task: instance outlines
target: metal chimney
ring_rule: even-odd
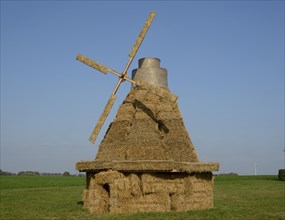
[[[137,80],[142,80],[147,82],[150,84],[158,86],[164,88],[168,88],[167,71],[165,68],[161,68],[160,65],[160,59],[158,58],[140,58],[138,62],[139,68],[132,71],[132,79],[136,81]]]

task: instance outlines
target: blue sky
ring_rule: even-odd
[[[14,172],[25,170],[36,170],[42,172],[67,172],[76,173],[74,166],[77,161],[94,159],[101,140],[109,124],[113,119],[119,106],[129,91],[131,85],[125,82],[117,93],[118,98],[94,146],[87,140],[117,81],[113,74],[104,75],[75,60],[77,53],[81,53],[118,71],[122,71],[128,59],[128,54],[150,11],[155,10],[157,15],[129,70],[137,68],[137,59],[144,57],[157,57],[161,59],[161,66],[168,70],[169,86],[172,92],[179,96],[178,104],[200,160],[205,162],[216,161],[220,162],[220,172],[234,172],[245,175],[254,174],[254,162],[257,167],[257,174],[277,174],[278,170],[284,167],[284,1],[115,1],[1,1],[1,169]]]

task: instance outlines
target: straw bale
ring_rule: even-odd
[[[214,179],[211,172],[219,169],[219,163],[203,163],[198,161],[197,153],[186,129],[177,103],[173,103],[141,88],[133,88],[119,109],[114,121],[110,125],[99,148],[95,161],[82,161],[75,164],[78,171],[87,171],[87,188],[84,193],[84,207],[95,213],[109,212],[114,213],[157,211],[169,211],[173,210],[180,211],[195,209],[213,208],[213,183]]]
[[[181,115],[176,111],[160,111],[157,115],[158,118],[166,120],[179,120],[181,119]]]
[[[131,127],[131,121],[123,120],[125,121],[116,122],[112,123],[109,128],[106,134],[102,143],[104,143],[105,142],[114,144],[124,142],[127,135],[130,131]],[[108,134],[110,133],[111,135]]]
[[[161,97],[154,94],[146,90],[138,88],[133,88],[130,93],[127,95],[126,100],[136,99],[145,101],[146,102],[163,102],[170,103],[169,100],[161,98]]]
[[[140,119],[145,120],[150,118],[147,118],[148,115],[149,114],[144,111],[139,109],[139,110],[136,111],[135,115],[135,119],[139,120]],[[151,113],[153,114],[152,111]]]
[[[100,172],[96,174],[95,173],[94,179],[91,180],[93,180],[95,184],[99,184],[103,185],[108,183],[109,184],[116,180],[116,179],[120,179],[124,178],[124,175],[121,173],[117,171],[109,170],[107,171]]]
[[[97,214],[109,212],[109,195],[107,191],[101,186],[99,185],[95,185],[97,186],[93,186],[92,189],[86,190],[84,191],[83,198],[84,204],[84,208],[86,208],[92,213],[99,213]]]
[[[185,211],[189,210],[189,205],[187,205],[187,203],[191,203],[184,194],[180,194],[174,193],[169,195],[170,196],[171,206],[170,210],[175,211]],[[191,210],[191,207],[190,208]]]
[[[169,89],[162,88],[148,84],[140,80],[136,81],[136,84],[139,85],[144,85],[141,87],[143,87],[148,90],[151,91],[156,94],[164,98],[165,99],[169,100],[171,102],[175,103],[177,101],[178,97],[170,92]]]
[[[133,89],[128,95],[123,103],[120,107],[114,121],[110,126],[104,138],[99,147],[96,159],[101,161],[124,160],[171,160],[189,162],[197,162],[198,160],[194,147],[189,137],[189,135],[184,125],[182,117],[178,107],[177,103],[174,104],[166,100],[164,100],[147,91],[138,89]]]
[[[163,148],[161,146],[153,145],[150,142],[146,141],[143,143],[140,142],[140,146],[136,148],[135,147],[131,148],[130,147],[126,153],[126,159],[130,160],[131,161],[143,160],[147,159],[154,160],[158,160],[165,159],[163,156],[165,155],[164,152]],[[143,139],[142,142],[144,141]]]
[[[192,208],[193,209],[212,208],[213,206],[213,190],[214,178],[210,172],[206,172],[204,173],[197,173],[194,175],[187,178],[185,179],[188,183],[186,189],[186,195],[190,195],[191,198],[194,204],[190,204]]]
[[[130,192],[132,196],[137,197],[135,196],[140,196],[142,195],[142,191],[140,174],[135,174],[131,173],[127,178],[129,179],[130,185]]]
[[[159,132],[157,128],[157,124],[157,123],[152,120],[135,120],[132,124],[132,129],[128,136],[128,141],[130,141],[134,139],[143,138],[147,139],[148,135],[153,136],[157,136],[157,135]],[[157,129],[157,132],[156,130]]]
[[[93,182],[84,193],[84,207],[88,209],[93,213],[102,213],[106,212],[117,213],[138,212],[157,211],[183,211],[195,209],[205,209],[213,207],[213,178],[211,172],[186,174],[188,173],[161,173],[146,172],[142,173],[135,172],[119,172],[110,170],[94,174],[95,173],[89,173],[87,179]]]
[[[208,209],[213,207],[213,200],[209,197],[205,196],[201,197],[200,196],[198,200],[195,196],[193,197],[192,197],[186,194],[176,194],[176,193],[170,195],[171,201],[171,210],[178,211],[198,210],[201,209]]]
[[[186,183],[186,187],[185,189],[187,194],[189,194],[193,197],[198,198],[202,196],[200,195],[204,195],[204,197],[211,197],[211,196],[213,193],[214,178],[211,172],[205,172],[203,173],[195,173],[195,175],[191,175],[189,176],[185,179]]]
[[[212,174],[208,172],[206,173],[197,173],[187,176],[189,177],[184,178],[185,182],[185,192],[183,193],[175,193],[170,195],[171,199],[171,205],[173,210],[179,211],[183,211],[197,209],[205,209],[212,208],[213,206],[213,181]]]
[[[134,210],[138,212],[139,211],[147,212],[150,211],[168,211],[170,207],[170,201],[169,197],[167,193],[157,193],[153,194],[147,194],[138,198],[135,202],[133,199],[133,202],[129,204],[133,207]]]
[[[131,194],[131,189],[129,180],[126,178],[122,178],[120,179],[115,179],[112,184],[110,184],[111,191],[110,196],[111,200],[117,199],[121,199],[123,200],[132,197]]]
[[[285,181],[285,169],[279,169],[278,172],[278,179],[282,181]]]
[[[196,203],[196,201],[194,199],[193,195],[191,196],[188,194],[183,195],[185,196],[178,195],[174,195],[173,198],[173,205],[177,207],[177,211],[184,211],[191,210],[202,209],[206,209],[211,208],[211,207],[203,205],[202,203]],[[181,202],[179,200],[182,198],[183,199],[183,203],[179,203]],[[208,198],[203,198],[203,200],[207,199]]]
[[[156,104],[150,104],[148,105],[150,109],[157,108],[156,109],[156,113],[163,112],[168,112],[177,111],[177,105],[167,103],[163,102],[158,103],[160,104],[154,103]],[[152,107],[153,105],[153,108]]]
[[[125,102],[121,105],[125,107],[121,108],[120,107],[115,118],[115,121],[133,120],[136,110],[133,104],[129,102]]]
[[[184,193],[185,189],[185,181],[184,179],[185,175],[163,174],[159,174],[145,173],[144,175],[143,173],[141,177],[142,181],[142,187],[143,193],[147,194],[150,193],[158,193],[162,192],[173,193]]]
[[[136,197],[135,198],[123,199],[112,200],[111,203],[110,212],[112,213],[116,213],[121,214],[119,213],[137,212],[141,212],[162,211],[169,211],[170,209],[170,199],[167,193],[158,193],[156,194],[148,194]]]
[[[119,178],[118,179],[114,179],[110,185],[111,190],[110,197],[112,200],[125,199],[131,198],[142,195],[140,178],[135,174],[131,174],[127,177]]]
[[[178,162],[166,160],[147,160],[129,161],[125,160],[119,161],[100,161],[96,160],[94,161],[81,161],[76,164],[76,169],[80,171],[92,172],[96,172],[109,169],[120,171],[126,171],[132,172],[134,171],[139,172],[156,171],[165,172],[169,172],[176,173],[174,172],[191,173],[201,173],[215,171],[219,171],[219,164],[212,162],[207,163],[199,162],[191,163],[193,162]]]

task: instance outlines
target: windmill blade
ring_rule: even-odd
[[[116,96],[112,94],[108,101],[106,106],[105,106],[104,110],[101,115],[91,135],[89,139],[90,142],[94,144],[95,141],[105,121],[114,103],[116,99]]]
[[[97,70],[105,74],[107,74],[110,70],[109,68],[85,56],[80,54],[78,54],[76,58],[76,60],[77,60]]]
[[[136,82],[135,80],[135,85],[147,90],[163,98],[168,100],[173,103],[174,103],[178,100],[178,96],[177,96],[173,94],[169,91],[165,89],[161,88],[157,86],[152,85],[146,82],[141,80],[137,80]]]
[[[156,12],[152,11],[149,15],[139,35],[136,41],[129,54],[130,59],[134,59],[133,58],[137,52],[147,32],[156,14]]]

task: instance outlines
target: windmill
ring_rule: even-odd
[[[143,27],[136,40],[129,54],[129,59],[122,73],[120,73],[91,59],[83,55],[79,54],[77,55],[76,59],[81,62],[105,74],[109,72],[119,77],[118,83],[116,85],[97,123],[89,139],[91,143],[94,143],[108,115],[111,110],[114,103],[116,99],[116,94],[122,82],[127,81],[131,83],[135,86],[137,86],[147,90],[163,98],[167,99],[172,102],[176,102],[178,97],[166,90],[150,84],[145,82],[141,80],[135,81],[131,79],[127,76],[127,72],[141,44],[144,39],[147,32],[150,27],[153,20],[156,14],[154,11],[152,11],[145,22]]]
[[[86,188],[83,193],[83,205],[92,213],[118,213],[161,211],[186,211],[194,209],[207,209],[213,207],[213,187],[214,179],[211,171],[218,171],[220,164],[212,162],[206,163],[199,161],[194,146],[184,125],[183,119],[177,103],[177,96],[173,95],[168,88],[167,79],[167,69],[160,67],[160,58],[143,58],[139,60],[138,68],[132,71],[132,80],[128,77],[127,72],[155,16],[155,11],[150,13],[138,37],[129,54],[129,59],[122,73],[117,72],[82,55],[77,55],[77,60],[105,74],[110,72],[119,77],[118,81],[90,137],[90,142],[94,142],[116,99],[116,93],[121,83],[128,81],[134,85],[119,108],[115,118],[109,127],[103,140],[100,144],[95,160],[76,162],[76,169],[82,172],[86,172]]]

